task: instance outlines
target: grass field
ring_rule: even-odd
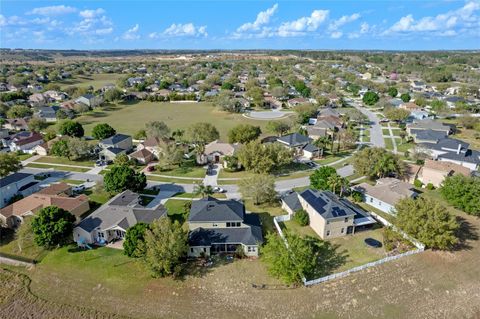
[[[41,163],[57,164],[68,165],[79,166],[90,167],[94,167],[94,163],[91,161],[75,161],[60,157],[44,156],[35,160],[34,163],[38,162]]]
[[[67,179],[63,179],[58,182],[61,182],[74,185],[79,185],[84,183],[84,181],[80,180]]]
[[[38,168],[47,169],[51,168],[52,169],[62,171],[82,172],[86,172],[90,170],[89,168],[84,168],[68,166],[62,166],[50,164],[49,164],[30,163],[25,166],[27,167]]]
[[[200,178],[204,178],[207,170],[202,167],[188,167],[182,168],[180,167],[175,169],[166,171],[158,171],[152,172],[152,174],[165,175],[175,177],[183,177]]]
[[[67,79],[62,81],[56,82],[61,85],[62,89],[65,89],[66,87],[73,86],[84,88],[89,86],[93,86],[96,91],[101,88],[107,84],[115,84],[117,80],[124,75],[120,74],[108,73],[103,74],[94,74],[90,76],[80,76],[74,79]]]
[[[146,175],[147,179],[147,180],[152,181],[162,182],[169,183],[188,184],[197,184],[201,182],[201,180],[191,179],[182,179],[171,177],[173,178],[157,176],[153,175]]]
[[[143,129],[145,124],[150,121],[164,121],[172,130],[177,129],[186,129],[192,124],[199,122],[205,122],[212,123],[219,131],[222,140],[227,140],[227,132],[234,126],[238,124],[250,124],[258,126],[264,131],[267,121],[248,119],[239,114],[233,114],[220,111],[211,104],[206,102],[196,103],[166,103],[142,101],[134,103],[122,103],[93,111],[78,118],[78,119],[84,126],[87,135],[91,134],[92,128],[99,123],[108,123],[112,126],[119,132],[127,134],[135,134],[138,130]]]

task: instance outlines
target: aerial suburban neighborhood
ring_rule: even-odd
[[[131,20],[145,10],[127,1],[114,20],[113,2],[97,8],[97,3],[74,1],[67,5],[5,2],[0,18],[0,283],[0,318],[281,318],[480,318],[480,65],[479,42],[480,2],[423,3],[416,17],[386,1],[337,8],[330,3],[304,2],[260,3],[238,2],[239,16],[228,20],[234,5],[198,1],[178,10],[205,14],[209,7],[227,13],[219,18],[226,30],[224,35],[200,23],[172,24],[163,31],[146,32],[151,13],[145,13],[145,25],[136,22],[118,35],[114,21]],[[421,44],[408,37],[423,28]],[[370,17],[368,12],[383,12],[386,20]],[[143,6],[159,7],[160,3],[138,1]],[[250,17],[251,22],[236,24],[239,17]],[[293,20],[292,13],[305,13]]]

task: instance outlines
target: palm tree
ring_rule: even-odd
[[[323,157],[324,149],[329,146],[330,140],[328,136],[322,136],[324,137],[319,137],[315,142],[314,140],[314,145],[321,149],[321,153],[320,156]]]
[[[339,196],[342,197],[344,190],[348,187],[349,183],[350,182],[346,179],[337,174],[333,174],[335,175],[332,175],[328,178],[327,183],[331,191],[336,194],[338,189],[339,191]]]
[[[197,195],[201,195],[203,199],[204,198],[214,193],[213,188],[212,186],[208,185],[199,184],[194,187],[194,194]]]

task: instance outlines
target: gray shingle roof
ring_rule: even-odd
[[[263,239],[262,232],[259,220],[257,214],[246,214],[246,219],[245,223],[247,223],[249,227],[232,228],[197,228],[189,233],[189,246],[209,246],[217,243],[236,244],[241,243],[245,245],[255,245],[263,243]]]
[[[118,226],[126,230],[139,222],[151,223],[152,221],[161,217],[166,214],[166,210],[162,205],[152,208],[146,208],[138,204],[138,199],[140,195],[127,190],[112,199],[80,222],[77,227],[81,228],[88,232],[90,232],[97,228],[103,230]]]
[[[102,144],[109,145],[113,145],[118,143],[126,139],[130,138],[130,136],[128,135],[120,134],[116,134],[111,137],[105,139],[101,141]]]
[[[298,198],[298,194],[297,192],[293,192],[283,197],[282,200],[293,212],[295,212],[303,208]]]
[[[240,202],[233,200],[220,200],[210,197],[208,197],[203,199],[192,202],[192,206],[190,210],[189,222],[205,222],[238,221],[244,221],[245,210],[244,205]]]
[[[414,136],[415,134],[416,139],[427,141],[437,142],[442,139],[446,137],[446,133],[443,131],[423,130],[412,129],[411,132]]]
[[[293,133],[277,138],[277,140],[286,144],[290,146],[296,146],[308,143],[310,142],[310,140],[307,136],[297,133]]]
[[[31,176],[32,176],[32,174],[24,173],[18,173],[18,172],[6,176],[0,179],[0,188],[2,188],[14,183],[15,182],[22,180]]]

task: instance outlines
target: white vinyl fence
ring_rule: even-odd
[[[422,252],[425,250],[425,245],[421,243],[393,225],[385,219],[374,212],[370,212],[370,214],[384,225],[391,228],[395,231],[399,233],[406,239],[410,241],[417,249],[393,256],[389,256],[382,259],[359,266],[355,267],[339,273],[335,273],[330,275],[307,281],[306,278],[301,278],[305,286],[310,286],[318,284],[335,279],[344,277],[352,273],[356,272],[385,263],[390,261],[395,260]],[[291,219],[291,215],[282,215],[274,217],[274,224],[277,230],[280,235],[284,240],[287,247],[289,247],[282,230],[279,224],[279,222],[287,221]]]

